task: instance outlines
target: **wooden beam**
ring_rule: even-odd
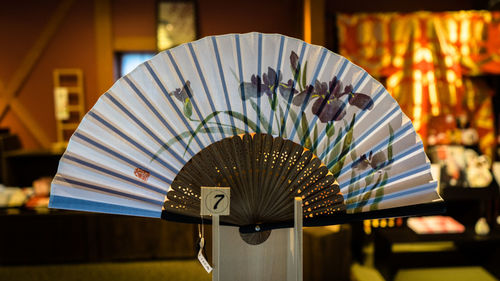
[[[39,126],[39,124],[35,118],[33,118],[29,110],[28,110],[20,103],[18,99],[13,99],[10,104],[10,107],[16,114],[25,127],[26,127],[39,143],[42,147],[46,148],[50,148],[52,143],[45,130]]]
[[[63,0],[59,5],[45,26],[36,42],[28,52],[18,69],[14,72],[13,77],[4,90],[0,102],[0,121],[2,121],[6,114],[9,106],[13,99],[17,96],[27,80],[29,75],[45,50],[73,3],[73,0]]]
[[[94,23],[96,41],[97,87],[98,93],[103,93],[111,87],[113,83],[113,48],[111,16],[111,0],[94,0],[94,12],[95,14]]]
[[[304,0],[303,3],[303,12],[304,10],[303,17],[303,36],[304,36],[303,40],[308,43],[311,43],[312,32],[311,27],[311,1],[313,0]]]
[[[325,13],[326,7],[325,0],[311,0],[310,12],[311,14],[311,43],[314,44],[324,46],[325,44]]]
[[[324,46],[325,42],[325,8],[326,10],[325,0],[303,0],[303,27],[304,41],[308,43]]]
[[[149,51],[156,52],[157,50],[156,41],[156,37],[118,37],[114,39],[113,48],[116,51]]]

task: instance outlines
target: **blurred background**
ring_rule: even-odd
[[[380,1],[276,0],[231,1],[215,0],[21,0],[0,1],[0,280],[198,280],[211,280],[196,259],[197,226],[147,219],[47,209],[51,180],[70,137],[85,114],[115,81],[160,51],[210,35],[252,32],[279,33],[325,47],[344,56],[382,82],[412,120],[425,145],[436,176],[440,182],[439,190],[448,210],[439,216],[369,220],[337,226],[304,229],[304,280],[500,280],[500,202],[499,198],[500,164],[500,0]]]

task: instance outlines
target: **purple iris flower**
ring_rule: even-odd
[[[317,81],[315,83],[314,90],[312,98],[316,98],[313,104],[312,109],[312,113],[318,116],[321,122],[325,123],[331,121],[338,121],[344,118],[346,114],[345,107],[345,103],[339,99],[346,93],[344,92],[340,93],[341,86],[341,82],[336,78],[338,77],[334,77],[329,83]]]
[[[281,83],[279,84],[279,88],[281,96],[287,100],[287,102],[290,97],[290,95],[294,95],[298,93],[298,92],[293,86],[293,80],[291,79],[289,79],[287,83]]]
[[[183,85],[182,89],[180,88],[175,89],[171,94],[173,94],[178,100],[183,102],[187,99],[192,97],[192,90],[190,86],[190,82],[188,79],[184,85]]]
[[[293,51],[292,51],[290,56],[290,60],[291,66],[294,72],[296,72],[298,69],[298,62],[299,58],[297,54]]]
[[[363,110],[367,109],[371,110],[373,107],[373,101],[370,96],[360,93],[353,93],[353,89],[352,85],[349,85],[345,87],[344,93],[348,94],[348,100],[349,104],[353,105]]]
[[[304,101],[308,94],[310,94],[314,92],[314,87],[311,85],[309,85],[301,92],[294,97],[292,101],[294,105],[298,106],[302,105]]]
[[[338,121],[342,119],[346,114],[345,108],[345,104],[341,101],[337,99],[334,99],[326,102],[321,111],[321,106],[326,100],[320,97],[314,103],[312,107],[312,112],[319,117],[320,121],[324,123],[331,121]]]
[[[386,161],[385,154],[381,151],[378,152],[373,155],[373,153],[371,150],[368,157],[364,154],[358,159],[353,163],[353,168],[354,168],[362,170],[366,169],[369,165],[372,169],[376,169],[378,165]]]
[[[279,85],[282,78],[281,72],[278,77],[278,75],[275,70],[269,67],[267,73],[264,73],[262,79],[257,75],[252,75],[250,83],[244,82],[240,84],[240,92],[243,100],[250,98],[254,98],[262,96],[263,93],[269,96],[272,96],[275,85]]]
[[[268,72],[263,74],[263,81],[265,86],[264,88],[264,92],[269,96],[271,96],[274,89],[276,85],[279,85],[282,79],[282,74],[280,73],[278,78],[278,76],[275,70],[270,67],[268,67]]]

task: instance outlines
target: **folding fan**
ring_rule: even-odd
[[[200,216],[200,186],[227,186],[231,188],[231,215],[220,219],[225,224],[240,226],[256,224],[280,224],[293,219],[293,196],[303,197],[304,225],[313,224],[313,220],[331,223],[330,218],[342,218],[351,215],[391,210],[391,215],[399,215],[404,206],[418,205],[440,200],[422,144],[410,121],[384,87],[361,68],[322,47],[311,45],[299,40],[276,34],[249,33],[207,37],[160,53],[119,80],[103,95],[85,117],[71,139],[52,184],[50,207],[190,221],[197,221]]]

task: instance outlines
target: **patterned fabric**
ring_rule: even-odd
[[[478,131],[479,147],[482,152],[493,158],[495,139],[494,117],[492,95],[493,97],[493,91],[484,80],[480,79],[464,78],[466,91],[466,95],[463,102],[463,107],[466,108],[467,116],[468,120],[470,120],[470,126]]]
[[[404,112],[412,119],[416,129],[425,141],[428,134],[428,124],[431,117],[449,114],[457,115],[468,114],[463,101],[467,94],[463,75],[500,74],[500,13],[484,11],[460,11],[437,13],[421,12],[406,14],[393,13],[338,15],[340,54],[366,69],[370,74],[380,78],[387,77],[386,84],[388,90],[400,104]],[[480,134],[493,134],[493,123],[482,125]],[[493,122],[493,116],[482,116],[484,122]],[[482,114],[492,114],[491,110],[481,109]],[[482,108],[489,105],[475,104]],[[485,127],[491,128],[485,133]]]

